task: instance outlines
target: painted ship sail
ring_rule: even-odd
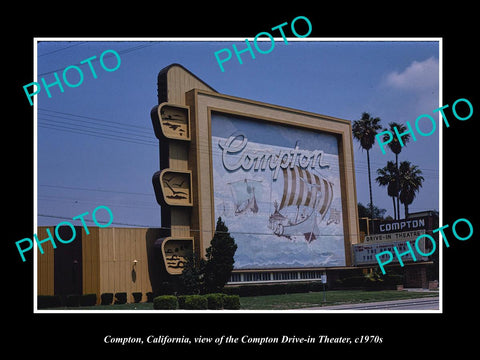
[[[319,233],[317,223],[317,215],[321,221],[328,211],[330,207],[333,197],[333,184],[329,181],[322,177],[298,166],[291,168],[287,168],[283,169],[284,186],[282,198],[280,204],[275,203],[275,211],[270,217],[270,228],[273,229],[275,234],[289,238],[293,235],[303,234],[308,242],[313,241]]]
[[[258,213],[258,207],[255,196],[255,183],[259,183],[259,181],[253,180],[244,179],[229,184],[231,188],[234,201],[235,211],[235,215],[244,214],[249,211],[253,213]]]

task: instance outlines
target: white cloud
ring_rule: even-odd
[[[412,61],[406,68],[388,73],[384,78],[379,88],[382,93],[382,98],[386,102],[392,103],[390,116],[400,122],[415,119],[418,115],[431,112],[440,106],[439,99],[439,63],[438,58],[432,57],[421,61]]]
[[[386,77],[386,84],[394,88],[400,89],[417,91],[421,92],[428,91],[434,91],[438,89],[439,79],[439,64],[438,59],[431,57],[423,61],[413,61],[406,69],[401,72],[396,71],[389,73]]]

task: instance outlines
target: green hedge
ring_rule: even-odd
[[[231,295],[223,294],[223,309],[234,310],[239,310],[240,308],[240,297],[237,295]]]
[[[70,294],[65,296],[55,295],[41,295],[37,296],[37,305],[38,309],[65,307],[91,306],[95,306],[96,304],[97,298],[96,294],[86,294],[80,295],[74,294]]]
[[[65,305],[68,307],[78,307],[80,304],[80,295],[73,294],[71,295],[67,295],[66,297],[66,301]]]
[[[153,299],[153,308],[157,310],[162,309],[170,310],[174,310],[177,309],[178,305],[178,301],[176,296],[172,295],[160,295],[162,296],[158,296]]]
[[[371,281],[362,274],[358,272],[349,274],[349,276],[336,280],[329,284],[322,284],[321,281],[305,282],[280,283],[274,284],[249,284],[225,287],[222,292],[231,295],[237,295],[241,297],[255,296],[274,295],[298,293],[319,292],[323,291],[325,285],[325,290],[346,289],[386,290],[389,289],[395,289],[397,284],[403,284],[404,280],[402,275],[393,274],[380,277],[382,281]]]
[[[192,310],[203,310],[208,309],[208,301],[206,297],[207,296],[197,295],[187,295],[185,298],[184,307],[185,309]]]
[[[211,294],[206,294],[205,296],[207,300],[207,307],[208,309],[213,310],[222,309],[224,300],[223,298],[223,294],[219,293],[209,293]]]
[[[185,309],[185,300],[188,295],[181,295],[177,296],[177,297],[179,309]]]
[[[391,274],[393,275],[389,275],[383,276],[378,280],[373,281],[369,279],[363,275],[352,276],[344,278],[338,279],[335,283],[335,287],[341,289],[354,289],[377,290],[385,290],[396,289],[396,285],[403,284],[404,280],[402,275]]]
[[[207,309],[214,310],[226,309],[231,310],[236,310],[240,309],[240,297],[237,295],[230,295],[222,293],[210,293],[212,294],[198,295],[183,295],[177,296],[178,306],[179,309],[196,310],[203,310]]]
[[[132,295],[134,299],[134,302],[137,303],[141,302],[143,295],[141,292],[133,292]]]
[[[240,297],[237,295],[231,295],[223,293],[214,293],[202,295],[182,295],[178,296],[170,295],[164,295],[156,297],[152,299],[154,309],[162,309],[173,310],[177,309],[204,310],[208,309],[213,310],[225,309],[226,310],[236,310],[240,309]],[[85,294],[83,295],[67,295],[62,301],[62,297],[58,295],[53,296],[37,295],[37,305],[38,309],[65,307],[95,306],[97,301],[97,294]],[[101,305],[112,305],[114,295],[113,293],[101,293]],[[117,303],[119,296],[123,302],[123,295],[116,296],[123,293],[114,294],[117,298]]]
[[[101,305],[108,305],[112,304],[113,300],[113,293],[102,293],[101,296]]]
[[[38,295],[37,298],[37,308],[40,309],[57,307],[61,307],[62,305],[61,297],[57,295]]]
[[[79,305],[82,306],[95,306],[97,301],[97,295],[93,293],[94,294],[85,294],[80,296],[79,301]]]
[[[298,283],[286,283],[262,285],[243,285],[223,288],[224,293],[231,295],[237,295],[241,297],[252,296],[274,295],[294,293],[318,292],[323,290],[323,285],[319,280],[318,282]],[[328,285],[326,283],[324,288],[328,289]]]
[[[115,293],[115,300],[114,304],[125,304],[127,301],[127,293],[125,292],[119,292]]]

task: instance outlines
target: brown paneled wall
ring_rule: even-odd
[[[87,236],[84,227],[76,227],[78,237],[70,244],[63,244],[56,241],[57,247],[56,251],[48,242],[44,244],[44,255],[38,251],[37,282],[38,295],[52,295],[62,294],[73,285],[68,283],[69,276],[61,281],[63,285],[55,284],[55,252],[61,247],[71,246],[75,241],[81,239],[81,256],[82,260],[80,266],[82,277],[82,294],[97,293],[97,300],[99,304],[101,293],[108,293],[127,292],[127,302],[134,302],[132,292],[141,292],[143,296],[142,301],[147,301],[146,293],[152,291],[152,287],[160,283],[163,262],[155,248],[155,241],[161,236],[160,229],[138,228],[122,228],[110,227],[106,228],[88,227],[90,233]],[[46,227],[39,227],[37,233],[40,240],[47,238]],[[49,227],[54,237],[54,227]]]
[[[37,246],[37,291],[38,295],[54,295],[54,249],[51,243],[43,243],[42,248],[45,253],[41,254]],[[48,237],[47,231],[46,229],[48,228],[54,238],[55,234],[54,233],[55,226],[51,226],[49,227],[39,227],[37,230],[37,236],[40,241]],[[32,245],[36,247],[36,244]],[[34,242],[36,241],[32,239]]]
[[[140,292],[144,293],[152,291],[152,288],[149,276],[146,237],[147,229],[139,228],[105,228],[99,230],[99,275],[98,277],[100,281],[99,286],[101,293],[109,292],[113,293],[120,292],[127,292],[129,302],[133,301],[132,292]]]

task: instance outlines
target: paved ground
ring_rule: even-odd
[[[429,297],[425,298],[412,299],[389,301],[375,302],[359,304],[348,304],[332,306],[317,307],[305,308],[300,310],[439,310],[439,297]]]

